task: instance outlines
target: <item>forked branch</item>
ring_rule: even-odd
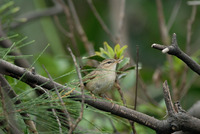
[[[171,55],[173,55],[177,57],[187,64],[188,68],[189,67],[195,72],[200,75],[200,65],[197,63],[190,57],[179,48],[176,37],[176,35],[174,32],[172,39],[172,44],[169,46],[159,45],[161,44],[154,44],[156,43],[152,44],[152,46],[151,47],[162,51],[162,53],[167,53]]]

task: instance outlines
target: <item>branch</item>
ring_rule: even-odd
[[[174,113],[166,120],[161,121],[145,114],[136,111],[128,108],[124,106],[121,106],[112,102],[108,102],[98,99],[94,100],[91,96],[85,95],[84,94],[85,99],[85,103],[100,110],[107,112],[110,112],[111,114],[119,116],[123,118],[131,120],[155,130],[156,132],[164,134],[170,134],[175,131],[179,131],[182,130],[187,131],[196,132],[200,133],[200,120],[185,113],[180,112],[178,113]],[[32,72],[28,71],[23,68],[19,67],[8,62],[3,60],[0,60],[0,73],[6,75],[19,79],[24,82],[30,85],[30,86],[35,85],[36,85],[40,86],[49,90],[54,89],[54,85],[55,86],[59,89],[63,89],[67,91],[68,91],[72,90],[70,89],[72,88],[66,87],[58,83],[54,82],[49,79],[44,77],[37,74],[33,74]],[[81,93],[77,91],[73,91],[70,97],[69,98],[75,101],[82,101],[82,97]]]
[[[190,52],[190,47],[192,32],[192,26],[195,20],[197,10],[197,6],[193,5],[195,6],[192,6],[192,10],[190,18],[188,19],[187,26],[187,38],[186,51],[187,53]]]
[[[101,110],[112,113],[113,114],[127,119],[132,120],[156,130],[162,129],[162,126],[167,123],[158,120],[153,117],[151,117],[142,113],[136,111],[125,107],[126,106],[121,106],[117,104],[114,104],[110,102],[106,102],[99,99],[94,100],[91,96],[85,95],[84,94],[85,99],[85,103],[98,109]],[[67,91],[69,91],[72,89],[55,82],[53,82],[49,79],[39,75],[35,74],[33,74],[29,71],[25,70],[22,68],[12,64],[6,61],[2,60],[0,60],[0,73],[5,74],[3,75],[8,75],[14,78],[19,79],[24,82],[31,86],[34,85],[38,85],[49,90],[54,89],[54,85],[59,89],[63,89]],[[73,91],[71,94],[70,98],[76,101],[80,101],[82,100],[82,96],[80,92],[76,91]]]
[[[116,39],[114,38],[112,34],[108,28],[99,14],[97,10],[94,5],[92,0],[87,0],[87,2],[89,5],[89,6],[91,9],[96,18],[99,22],[102,28],[112,41],[112,42],[116,43]]]
[[[72,124],[72,129],[71,127],[68,133],[70,134],[73,133],[74,129],[76,128],[78,124],[82,119],[83,118],[84,106],[85,97],[84,94],[84,85],[83,83],[80,69],[76,61],[76,59],[72,51],[68,45],[67,48],[72,58],[75,65],[77,74],[78,76],[81,89],[81,109],[80,114],[76,121],[75,122],[73,126]]]
[[[29,12],[23,15],[22,15],[17,18],[14,19],[18,20],[22,20],[24,21],[17,22],[13,22],[10,27],[13,28],[15,28],[23,25],[24,24],[36,19],[38,19],[42,17],[55,15],[60,13],[64,10],[63,9],[60,5],[60,4],[57,3],[56,0],[53,0],[53,1],[55,5],[53,7],[42,10]]]
[[[175,21],[179,10],[182,2],[182,0],[177,0],[175,4],[174,5],[173,9],[168,22],[167,27],[167,28],[169,32],[171,28]]]
[[[94,53],[94,49],[93,45],[89,41],[85,32],[82,26],[78,16],[74,5],[72,0],[68,0],[69,9],[70,9],[72,16],[74,20],[75,26],[80,37],[82,41],[83,42],[86,49],[89,54],[89,55],[93,55]],[[64,4],[64,8],[68,7],[63,3]]]
[[[19,60],[18,58],[14,60],[14,63],[19,66],[26,68],[30,67],[30,65],[27,60],[20,58]],[[7,39],[0,41],[0,46],[4,48],[10,48],[11,47],[13,43],[12,44],[11,40]],[[0,22],[0,38],[6,38],[7,37],[3,30],[2,25]],[[16,51],[13,51],[9,52],[9,55],[18,56],[23,55],[18,51],[20,50]]]
[[[162,42],[165,44],[168,44],[169,40],[169,38],[168,31],[166,26],[165,21],[163,10],[162,4],[161,0],[156,0],[157,9],[158,15],[159,26],[161,35]]]
[[[169,87],[166,80],[163,84],[164,97],[169,117],[168,120],[169,121],[171,126],[170,126],[172,131],[181,131],[179,130],[186,131],[195,133],[199,133],[200,131],[200,121],[199,119],[192,116],[191,116],[184,111],[181,107],[179,103],[177,103],[175,104],[176,108],[176,111],[175,111],[171,98],[169,90]]]
[[[119,16],[118,24],[117,33],[117,43],[120,43],[122,30],[124,25],[125,10],[126,1],[125,0],[121,0],[120,3],[119,11],[120,9]]]
[[[163,90],[165,102],[168,112],[169,116],[173,115],[175,112],[175,111],[171,97],[168,85],[168,84],[166,80],[163,84]]]
[[[172,39],[172,44],[170,46],[166,46],[158,44],[152,44],[152,46],[151,47],[162,51],[162,53],[167,53],[171,55],[173,55],[177,57],[187,64],[188,68],[189,67],[195,72],[200,75],[200,65],[197,63],[191,58],[180,49],[177,43],[176,35],[174,32]]]
[[[0,74],[0,85],[3,89],[6,94],[12,99],[15,98],[17,98],[17,94],[15,92],[11,87],[7,81],[3,76],[4,75]],[[21,117],[22,116],[25,123],[28,127],[28,129],[29,129],[31,133],[38,134],[37,129],[36,131],[36,127],[33,121],[29,119],[31,118],[30,117],[27,113],[23,112],[20,112]],[[14,103],[15,105],[23,103],[20,101],[22,100],[17,99]]]

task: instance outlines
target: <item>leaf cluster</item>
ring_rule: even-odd
[[[116,44],[114,48],[113,48],[106,42],[104,42],[104,47],[102,47],[104,48],[100,47],[98,52],[97,50],[94,55],[87,57],[82,58],[85,59],[90,59],[98,61],[100,61],[100,62],[106,59],[120,59],[121,61],[118,66],[117,69],[119,71],[127,71],[135,68],[134,66],[126,68],[126,66],[130,63],[130,59],[129,57],[125,57],[124,55],[125,51],[126,50],[128,46],[126,45],[125,45],[121,47],[120,44]]]

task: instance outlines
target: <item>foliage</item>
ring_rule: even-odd
[[[106,42],[104,42],[104,48],[100,47],[99,50],[101,51],[97,51],[96,50],[95,55],[87,57],[84,58],[90,59],[94,59],[98,61],[101,61],[105,59],[121,59],[121,61],[124,57],[123,55],[125,51],[128,46],[126,45],[124,45],[124,46],[120,48],[120,45],[119,44],[115,45],[114,49]]]
[[[139,102],[137,110],[144,113],[155,117],[161,119],[165,118],[165,107],[162,92],[162,83],[165,79],[170,80],[170,68],[176,73],[176,85],[180,85],[184,75],[186,76],[186,88],[190,89],[188,94],[181,100],[183,108],[190,108],[193,103],[199,99],[200,90],[199,90],[199,79],[190,69],[186,75],[184,71],[185,64],[176,57],[172,57],[173,65],[169,64],[164,55],[151,49],[150,46],[153,42],[160,42],[160,36],[156,9],[154,3],[147,1],[127,1],[125,15],[126,21],[124,31],[126,31],[124,41],[127,37],[127,45],[116,44],[115,46],[110,43],[104,42],[103,45],[98,42],[107,41],[111,41],[91,12],[85,1],[74,1],[78,16],[89,41],[93,43],[95,49],[97,50],[94,55],[82,58],[101,62],[106,59],[113,58],[122,60],[117,69],[119,74],[124,73],[128,75],[120,81],[125,98],[130,109],[134,104],[133,100],[135,85],[135,66],[130,65],[130,61],[134,61],[135,53],[135,46],[139,44],[140,52],[139,57],[140,65],[142,62],[143,68],[139,72],[141,79],[139,83]],[[75,28],[73,37],[69,34],[70,30],[69,26],[66,22],[66,16],[61,13],[53,17],[42,17],[23,25],[28,19],[21,17],[26,13],[37,11],[52,7],[52,1],[43,1],[39,0],[29,1],[23,0],[19,1],[9,0],[2,0],[0,3],[0,19],[2,28],[8,36],[0,38],[1,41],[8,39],[12,41],[12,47],[8,48],[0,48],[0,57],[8,61],[12,62],[16,59],[23,58],[27,60],[31,63],[31,67],[35,66],[36,73],[48,77],[47,73],[44,71],[43,66],[47,69],[49,73],[56,82],[75,88],[75,90],[81,90],[72,84],[79,81],[71,58],[65,50],[68,43],[75,51],[79,50],[81,54],[77,55],[77,59],[88,54]],[[36,123],[39,133],[59,133],[59,126],[51,110],[52,108],[57,109],[56,113],[61,119],[63,133],[67,132],[67,125],[64,120],[63,113],[59,112],[64,108],[60,104],[57,94],[53,91],[48,92],[52,95],[51,99],[47,94],[40,96],[37,95],[38,88],[32,88],[26,84],[18,80],[6,76],[6,78],[18,96],[10,101],[14,102],[18,99],[22,100],[22,104],[13,105],[15,112],[12,111],[21,129],[25,133],[29,133],[28,127],[24,123],[19,113],[27,112],[31,117],[32,120]],[[85,106],[83,119],[78,127],[82,130],[76,130],[77,133],[113,133],[113,129],[112,122],[120,133],[131,133],[131,128],[128,121],[110,114],[93,108],[89,106]],[[177,16],[172,27],[169,31],[170,35],[172,31],[177,33],[181,48],[185,48],[186,32],[185,32],[187,20],[191,11],[188,5],[182,4]],[[112,31],[110,32],[114,35],[120,33],[114,33],[114,27],[118,22],[109,12],[117,7],[108,7],[117,4],[108,4],[108,2],[94,1],[95,4],[102,18]],[[194,23],[192,30],[192,34],[191,49],[191,57],[199,63],[199,57],[200,53],[198,43],[199,45],[198,35],[199,32],[198,23]],[[64,102],[72,117],[77,118],[80,110],[80,104],[72,101],[67,98],[71,95],[64,96],[65,92],[59,88],[63,97]],[[165,10],[174,6],[174,2],[166,1],[162,1],[165,12],[167,22],[171,23],[170,15],[172,10]],[[114,89],[109,94],[115,103],[122,105],[119,93]],[[153,133],[151,130],[136,123],[136,130],[140,133]],[[152,105],[144,93],[145,91],[140,89],[146,89],[147,94],[159,104],[157,105]],[[10,56],[10,52],[21,51],[24,55],[16,56]],[[12,24],[22,22],[20,27],[12,29]],[[73,43],[67,36],[76,38],[77,47]],[[4,121],[3,109],[0,107],[0,119]],[[89,65],[83,67],[83,71],[88,70],[94,70]],[[160,71],[156,80],[154,77],[158,67]],[[125,57],[124,54],[128,50],[131,57]],[[196,21],[199,22],[199,14],[197,14]],[[60,23],[56,23],[56,16]],[[62,31],[58,30],[61,25]],[[1,126],[2,130],[5,126]],[[0,133],[3,133],[0,129]]]
[[[125,50],[126,50],[128,46],[126,45],[125,45],[122,47],[121,48],[119,44],[115,45],[114,49],[106,42],[104,42],[104,48],[100,47],[98,52],[97,50],[94,55],[87,57],[82,58],[85,59],[91,59],[99,61],[102,61],[106,59],[120,59],[122,60],[119,64],[117,68],[117,70],[123,71],[127,71],[131,70],[136,68],[135,67],[131,67],[125,68],[128,63],[130,63],[130,58],[128,57],[124,57]],[[125,69],[122,69],[123,67]]]

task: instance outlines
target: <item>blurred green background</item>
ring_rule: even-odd
[[[170,88],[172,88],[169,74],[171,70],[166,55],[150,47],[154,43],[162,44],[161,35],[159,26],[158,13],[156,1],[142,0],[127,0],[125,6],[125,13],[123,26],[121,34],[122,36],[120,45],[128,45],[127,52],[132,60],[135,61],[136,57],[136,45],[139,49],[139,61],[142,66],[140,73],[140,77],[144,83],[147,94],[158,103],[158,107],[152,105],[144,94],[145,94],[141,83],[139,83],[138,91],[139,93],[138,104],[139,102],[138,110],[161,119],[166,115],[162,92],[162,84],[165,79],[169,81]],[[67,74],[67,75],[56,80],[57,81],[62,84],[68,83],[77,78],[75,72],[70,72],[75,70],[71,57],[66,49],[66,44],[70,45],[74,53],[78,52],[72,45],[69,38],[66,37],[59,29],[54,17],[52,16],[41,17],[19,26],[15,28],[9,27],[14,23],[23,21],[19,18],[32,12],[32,13],[50,8],[54,6],[54,3],[50,0],[13,0],[14,3],[10,8],[16,7],[20,10],[4,18],[3,28],[5,29],[7,35],[19,34],[18,38],[12,38],[13,43],[14,42],[24,37],[28,37],[24,42],[35,41],[32,44],[25,46],[20,49],[24,55],[34,55],[27,59],[31,64],[37,59],[36,63],[34,65],[37,73],[42,75],[47,76],[42,67],[43,64],[52,76],[54,78]],[[183,51],[185,51],[187,39],[187,26],[188,20],[191,16],[192,6],[189,6],[185,0],[176,0],[166,1],[162,1],[164,16],[169,33],[171,39],[173,33],[176,33],[179,46]],[[73,0],[80,22],[89,40],[94,47],[95,51],[99,51],[99,47],[103,47],[103,42],[105,41],[113,47],[117,44],[112,42],[101,26],[99,22],[95,17],[86,0]],[[95,7],[112,34],[115,36],[119,34],[117,30],[119,19],[119,14],[120,0],[93,0]],[[183,108],[186,109],[190,108],[200,97],[199,82],[198,76],[193,71],[188,71],[186,74],[186,83],[185,88],[189,89],[188,93],[180,99]],[[191,48],[189,54],[199,63],[199,59],[200,27],[200,20],[199,7],[197,7],[196,17],[192,27],[192,33],[190,46]],[[122,90],[129,106],[133,107],[134,102],[135,78],[135,71],[130,71],[129,75],[121,80]],[[173,65],[172,67],[175,73],[176,85],[179,89],[182,82],[185,64],[173,56]],[[90,56],[86,50],[83,43],[75,29],[75,38],[77,42],[78,51],[80,52],[80,57],[86,56]],[[61,11],[57,16],[63,28],[69,32],[69,28],[65,14]],[[105,122],[110,125],[105,125],[103,121],[95,120],[92,124],[97,123],[96,127],[100,127],[101,131],[106,130],[111,128],[109,120]],[[91,108],[86,113],[85,120],[94,120],[90,115],[91,111],[95,110]],[[121,101],[117,91],[114,91],[115,101]],[[10,2],[11,0],[0,0],[0,5]],[[42,52],[48,44],[51,44],[43,53]],[[156,72],[158,73],[158,78],[154,79]],[[88,62],[84,59],[82,63],[86,64]],[[140,131],[140,125],[136,128]],[[38,60],[37,57],[42,53],[42,54]],[[135,62],[131,62],[134,66]],[[123,124],[126,126],[127,122]]]

